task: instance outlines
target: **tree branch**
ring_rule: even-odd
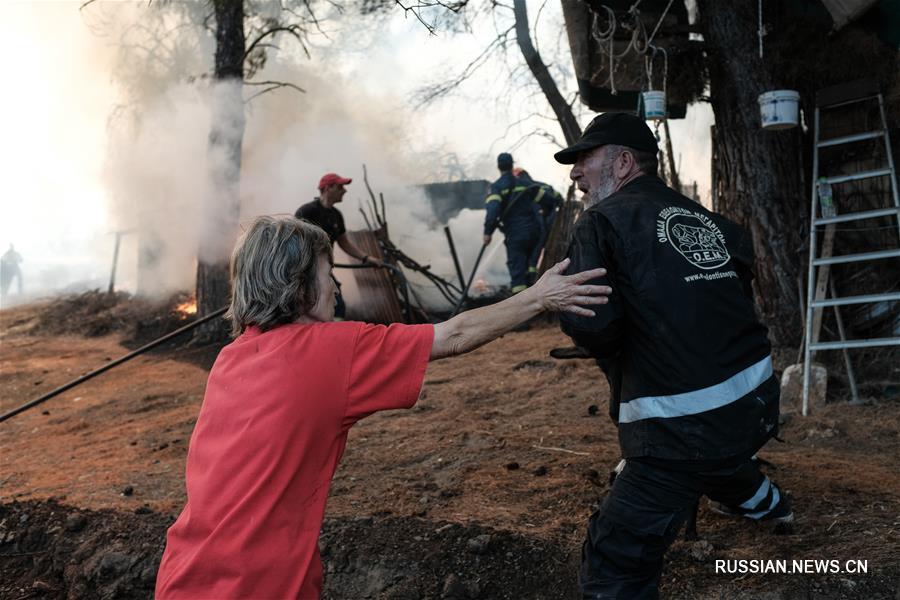
[[[497,48],[505,46],[509,35],[515,28],[511,26],[501,33],[474,59],[463,68],[462,72],[450,80],[421,88],[418,93],[419,98],[415,103],[416,108],[424,107],[454,90],[478,71],[487,61],[493,51]]]
[[[515,26],[518,45],[527,64],[555,114],[568,144],[574,144],[581,135],[581,129],[570,108],[561,94],[546,65],[532,43],[528,25],[528,20],[525,0],[514,0]]]
[[[403,4],[401,0],[395,0],[395,3],[403,10],[405,14],[411,12],[416,18],[426,29],[430,35],[434,35],[435,31],[434,25],[425,22],[418,10],[424,6],[422,4],[412,5],[408,7]]]
[[[83,9],[97,1],[98,0],[84,0],[80,6],[79,7],[79,11],[83,10]],[[147,3],[148,7],[152,4],[152,0],[147,0]]]
[[[429,34],[434,35],[436,29],[434,23],[429,24],[424,19],[421,14],[422,9],[435,8],[440,7],[452,13],[457,14],[461,13],[469,4],[469,0],[459,0],[452,2],[446,2],[442,0],[419,0],[414,4],[408,6],[403,4],[402,0],[394,0],[395,4],[401,8],[406,13],[412,12],[418,21],[425,27]]]
[[[263,31],[247,48],[244,54],[244,61],[255,50],[266,37],[274,35],[279,32],[285,32],[295,37],[303,49],[308,58],[310,55],[302,36],[303,29],[297,24],[292,24],[287,26],[280,25],[271,27]]]
[[[307,91],[298,86],[289,82],[271,81],[254,82],[246,81],[245,80],[244,85],[257,86],[268,86],[267,88],[256,93],[247,98],[244,102],[248,103],[253,99],[266,93],[281,88],[285,88],[293,89],[300,93],[304,93]]]
[[[524,134],[507,146],[509,151],[514,151],[524,144],[529,139],[535,137],[542,138],[562,149],[566,147],[566,144],[561,143],[552,133],[544,129],[534,129]],[[497,142],[505,138],[505,136],[496,139],[492,142],[491,146]]]

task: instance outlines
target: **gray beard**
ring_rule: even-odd
[[[602,183],[596,189],[592,189],[585,200],[585,209],[588,209],[598,204],[615,192],[617,183],[614,178],[613,167],[613,161],[609,160],[601,166],[602,176]]]
[[[608,176],[604,178],[604,182],[597,188],[591,190],[585,203],[585,209],[587,209],[598,204],[616,191],[616,183],[613,179],[612,174],[612,170],[610,167]]]
[[[586,198],[585,201],[585,209],[588,209],[598,204],[603,200],[610,196],[614,191],[609,184],[605,184],[598,189],[592,190]]]

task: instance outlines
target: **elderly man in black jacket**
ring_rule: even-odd
[[[584,547],[580,583],[584,598],[656,598],[665,553],[700,495],[709,496],[718,511],[757,520],[791,521],[793,516],[787,499],[750,458],[778,430],[779,386],[773,370],[767,331],[755,315],[751,287],[753,256],[750,238],[743,229],[666,186],[657,176],[657,141],[643,120],[624,113],[606,113],[594,119],[578,142],[555,155],[559,163],[572,164],[571,177],[585,195],[586,209],[576,225],[569,252],[571,273],[602,266],[609,272],[603,282],[614,289],[608,306],[593,317],[562,316],[562,330],[595,358],[609,379],[610,414],[618,427],[621,450],[626,463],[599,511],[591,517]]]

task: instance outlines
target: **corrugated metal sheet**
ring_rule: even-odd
[[[466,180],[459,181],[432,183],[419,186],[429,199],[439,223],[445,224],[459,213],[463,208],[476,209],[483,209],[485,198],[488,193],[490,182],[486,180]]]
[[[400,322],[404,322],[403,313],[395,288],[388,269],[354,269],[353,274],[357,285],[361,300],[359,304],[352,307],[353,317],[368,322],[386,324]],[[357,247],[370,256],[384,258],[377,240],[376,232],[368,230],[346,232],[348,237]]]

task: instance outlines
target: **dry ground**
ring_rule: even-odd
[[[360,422],[354,429],[330,494],[324,538],[328,597],[572,598],[585,522],[607,489],[607,472],[618,460],[616,433],[606,414],[608,387],[590,361],[553,361],[546,351],[567,341],[555,328],[543,325],[505,337],[468,355],[431,364],[418,405],[411,410],[382,413]],[[183,470],[190,433],[202,399],[211,350],[170,348],[141,357],[0,425],[0,597],[148,597],[165,530],[184,502]],[[677,542],[670,552],[661,590],[668,598],[897,598],[900,571],[900,401],[881,397],[862,407],[833,402],[806,418],[788,412],[781,443],[773,442],[759,454],[777,467],[769,474],[793,496],[797,521],[792,535],[773,535],[771,528],[714,516],[702,505],[699,522],[701,542]],[[122,329],[101,337],[60,335],[36,326],[47,304],[0,311],[0,411],[6,411],[128,351]],[[869,574],[716,574],[715,559],[867,559]]]

